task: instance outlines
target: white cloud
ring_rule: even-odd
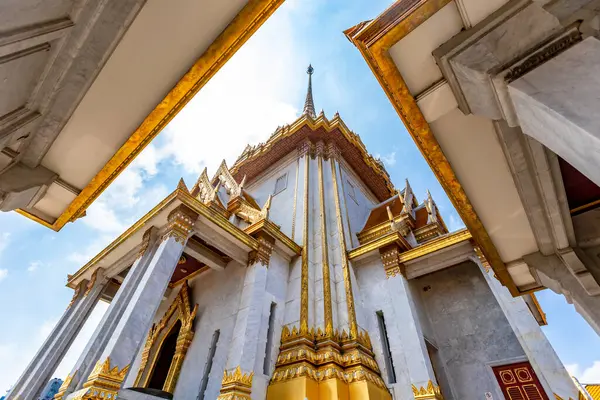
[[[29,273],[33,273],[38,270],[41,265],[42,265],[41,261],[31,261],[29,265],[27,269],[27,270]]]
[[[564,366],[570,374],[575,377],[583,384],[596,383],[600,383],[600,361],[594,361],[590,367],[584,369],[583,370],[579,364],[570,364]]]
[[[83,265],[89,261],[110,243],[114,238],[110,235],[105,234],[97,237],[91,242],[86,246],[68,255],[67,259],[77,264]]]
[[[300,49],[291,27],[290,7],[278,11],[277,18],[270,19],[245,46],[239,51],[171,122],[162,134],[167,143],[161,148],[152,149],[143,163],[156,164],[157,160],[171,158],[189,172],[200,173],[204,167],[208,167],[209,175],[215,172],[224,157],[230,167],[248,144],[256,144],[267,139],[277,126],[293,122],[301,106],[302,91],[306,84],[306,77]]]
[[[447,222],[447,226],[449,231],[452,232],[456,231],[465,227],[464,223],[456,213],[455,211],[452,211],[450,215],[449,219]]]
[[[396,159],[396,150],[385,155],[376,154],[374,158],[378,158],[382,161],[383,161],[385,166],[387,167],[391,167],[395,165],[397,160]]]
[[[8,270],[6,269],[0,269],[0,282],[4,280],[8,275]]]

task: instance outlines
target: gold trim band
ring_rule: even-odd
[[[321,242],[323,285],[323,292],[325,333],[329,335],[333,334],[332,300],[331,299],[331,285],[329,264],[328,249],[326,222],[326,217],[324,191],[323,170],[323,158],[320,154],[317,158],[318,166],[319,193],[320,211],[320,218],[321,222],[320,226],[321,234]]]

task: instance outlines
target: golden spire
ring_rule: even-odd
[[[314,105],[313,97],[312,92],[312,76],[314,69],[310,64],[307,70],[307,74],[309,75],[308,88],[305,102],[304,106],[303,113],[313,118],[316,118],[316,113]]]

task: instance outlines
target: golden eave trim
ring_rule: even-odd
[[[548,325],[547,318],[545,312],[543,311],[535,293],[531,292],[533,293],[528,294],[531,296],[532,301],[538,312],[542,321],[540,325],[544,326]]]
[[[434,239],[419,246],[400,253],[399,258],[399,262],[404,263],[408,262],[446,248],[472,239],[471,233],[465,228],[442,237]],[[353,259],[359,257],[393,243],[397,240],[397,236],[402,236],[395,231],[393,234],[389,234],[379,239],[373,241],[348,252],[348,258]]]
[[[494,244],[474,209],[435,137],[391,56],[388,50],[451,1],[449,0],[398,0],[390,9],[395,7],[399,9],[405,4],[410,6],[406,9],[396,13],[392,19],[381,26],[381,32],[368,32],[378,21],[382,22],[389,10],[371,22],[346,30],[347,37],[359,50],[402,120],[405,126],[454,206],[490,264],[499,280],[508,288],[513,296],[521,294],[511,277]]]
[[[272,222],[265,219],[263,219],[247,227],[244,231],[246,234],[250,235],[261,230],[262,230],[271,236],[276,240],[282,243],[296,255],[300,255],[302,252],[302,247],[295,242],[282,232],[279,227]]]
[[[395,189],[387,172],[379,168],[373,156],[367,151],[366,147],[358,135],[350,130],[338,114],[331,121],[321,114],[315,119],[304,114],[295,121],[289,125],[286,125],[264,143],[259,144],[259,149],[248,157],[234,164],[230,171],[234,176],[242,166],[263,155],[271,149],[277,142],[294,134],[305,126],[314,131],[322,128],[328,133],[337,129],[341,132],[345,139],[359,150],[366,165],[373,170],[374,173],[383,179],[389,192],[390,197],[394,195]],[[377,194],[373,193],[377,199]]]
[[[386,246],[393,243],[398,243],[402,244],[404,248],[410,248],[410,246],[402,236],[399,232],[393,232],[386,235],[380,237],[374,240],[349,251],[348,252],[348,258],[352,260],[367,254],[378,249]]]
[[[65,224],[78,218],[90,205],[157,135],[194,96],[276,10],[285,0],[250,0],[241,10],[223,31],[155,108],[150,113],[119,149],[58,218],[53,224],[21,209],[15,211],[55,231],[60,230]]]
[[[132,235],[145,226],[147,222],[175,201],[179,201],[201,216],[205,217],[248,247],[252,250],[258,250],[258,242],[248,234],[241,230],[231,223],[223,216],[214,210],[205,205],[185,191],[178,188],[170,194],[124,232],[68,279],[67,286],[73,288],[73,282],[80,278],[87,270],[93,266],[118,247]]]

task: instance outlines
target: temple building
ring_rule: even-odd
[[[600,8],[598,0],[485,0],[398,0],[380,15],[346,30],[345,35],[358,49],[374,74],[497,276],[515,297],[546,288],[564,296],[600,336],[600,146],[599,126],[600,88]]]
[[[67,280],[75,294],[61,319],[13,388],[7,399],[35,400],[100,298],[110,302],[109,308],[54,399],[156,399],[365,400],[578,399],[581,392],[567,372],[541,330],[546,318],[532,293],[513,298],[467,229],[450,233],[431,194],[417,195],[407,180],[401,189],[395,189],[383,164],[368,153],[358,135],[349,130],[337,112],[331,119],[315,111],[312,93],[312,67],[308,67],[309,83],[303,113],[295,122],[276,129],[265,143],[247,147],[230,168],[224,161],[212,176],[205,170],[191,188],[181,180],[175,190]]]

